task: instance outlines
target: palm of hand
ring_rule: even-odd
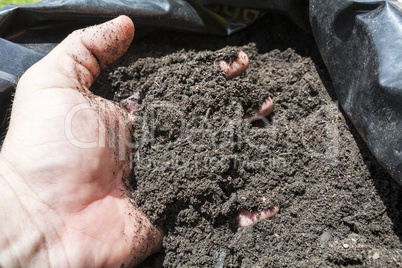
[[[71,36],[43,60],[30,69],[23,77],[18,86],[9,130],[2,149],[3,156],[22,179],[19,184],[28,183],[30,195],[44,205],[41,209],[42,215],[52,215],[52,226],[71,266],[115,266],[134,257],[135,263],[158,247],[161,235],[150,223],[143,213],[132,205],[125,193],[122,179],[129,174],[129,165],[124,143],[130,141],[130,133],[126,128],[128,121],[127,115],[111,102],[102,99],[91,94],[87,89],[99,72],[99,68],[114,60],[126,50],[132,39],[129,30],[130,23],[126,21],[112,34],[127,37],[123,42],[123,48],[116,47],[115,55],[99,55],[93,39],[105,37],[94,30],[92,39],[87,42],[82,41],[72,49],[69,42],[77,43],[76,37],[83,39],[82,32]],[[114,25],[102,28],[106,32]],[[109,37],[108,44],[113,41],[113,36]],[[51,71],[53,75],[47,76],[46,71]],[[118,139],[116,144],[109,143]]]

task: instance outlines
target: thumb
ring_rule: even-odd
[[[21,78],[17,86],[12,109],[10,124],[6,138],[2,148],[2,154],[9,148],[22,148],[47,143],[51,140],[59,140],[66,139],[65,126],[66,115],[78,104],[90,102],[88,97],[81,93],[92,94],[89,89],[100,70],[117,59],[124,54],[132,42],[134,35],[134,24],[128,16],[121,16],[115,19],[102,24],[73,32],[46,56],[30,68]],[[91,110],[86,109],[81,113],[83,117],[74,117],[75,122],[82,122],[79,124],[91,124],[91,126],[83,129],[94,129],[98,127],[93,118],[98,115],[94,113],[85,114]],[[116,107],[108,114],[120,112]],[[118,116],[119,120],[125,119],[126,115]],[[99,103],[100,97],[91,98]],[[84,136],[88,134],[81,131]],[[22,139],[26,143],[21,143]]]
[[[69,88],[76,89],[82,92],[89,93],[88,89],[99,74],[100,70],[116,60],[126,52],[132,41],[134,36],[134,25],[130,18],[126,16],[122,16],[102,24],[75,31],[71,34],[44,58],[28,70],[21,79],[19,83],[19,89],[24,90],[37,90],[55,88]]]

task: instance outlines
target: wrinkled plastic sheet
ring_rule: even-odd
[[[106,21],[122,14],[130,16],[135,21],[137,37],[156,29],[227,35],[237,32],[268,12],[273,11],[285,13],[304,30],[312,32],[331,77],[341,106],[355,126],[376,158],[402,186],[402,19],[402,0],[385,1],[319,0],[232,0],[153,0],[73,1],[49,0],[26,6],[9,6],[0,10],[0,121],[2,134],[7,126],[6,119],[13,92],[18,79],[24,71],[50,51],[53,47],[74,30]]]
[[[310,20],[315,38],[324,61],[331,76],[340,104],[363,138],[371,151],[378,160],[398,182],[402,185],[402,1],[379,1],[313,0],[310,3]]]

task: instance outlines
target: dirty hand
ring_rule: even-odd
[[[42,60],[29,69],[20,80],[16,92],[9,129],[0,154],[0,266],[7,267],[24,266],[57,266],[86,267],[115,266],[135,264],[160,248],[162,232],[153,226],[142,212],[128,198],[122,180],[129,175],[128,151],[125,145],[131,141],[128,115],[115,104],[92,94],[89,88],[101,69],[121,56],[128,48],[134,35],[134,26],[128,17],[122,16],[104,24],[74,32]]]

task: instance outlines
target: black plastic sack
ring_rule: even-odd
[[[50,0],[31,5],[17,7],[9,6],[0,11],[0,37],[11,42],[0,39],[0,116],[0,122],[5,122],[6,115],[4,111],[19,76],[31,65],[38,60],[73,30],[106,21],[122,14],[130,16],[135,21],[137,36],[154,29],[159,29],[229,35],[245,27],[267,12],[273,10],[285,13],[303,29],[309,30],[308,17],[315,38],[333,81],[341,105],[362,136],[370,149],[379,161],[402,186],[402,109],[400,104],[402,100],[402,4],[396,0],[392,1],[310,0],[232,0],[156,0],[108,1]],[[7,55],[19,55],[11,58]]]
[[[390,1],[310,0],[310,18],[314,36],[331,77],[341,105],[361,135],[376,158],[401,185],[402,183],[402,1]]]

